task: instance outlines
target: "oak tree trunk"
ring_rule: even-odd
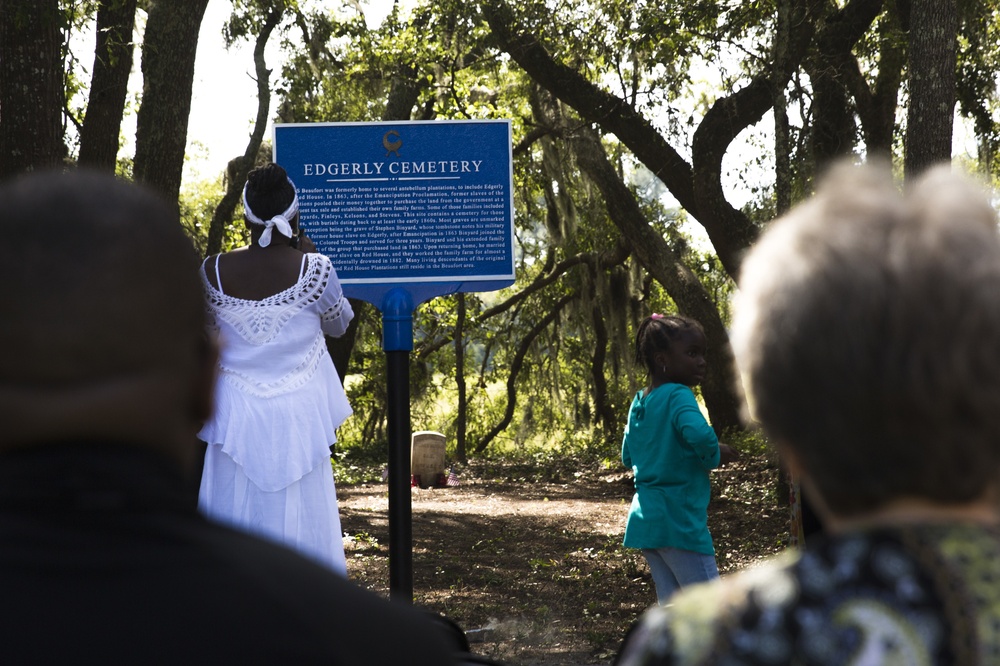
[[[187,129],[192,96],[195,62],[199,29],[209,0],[150,0],[141,60],[143,83],[142,99],[137,119],[134,179],[158,191],[176,207],[179,195],[187,138]]]
[[[64,77],[61,56],[61,17],[59,0],[0,0],[0,180],[22,172],[58,165],[65,154],[61,116],[64,105]]]
[[[909,30],[910,39],[909,58],[909,100],[905,143],[904,178],[909,180],[934,164],[951,159],[956,70],[957,0],[913,0]]]
[[[79,164],[114,174],[118,154],[120,129],[126,101],[128,81],[133,62],[133,44],[132,37],[135,21],[137,0],[102,0],[99,4],[97,14],[97,35],[89,98],[80,136]]]

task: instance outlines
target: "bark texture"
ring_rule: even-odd
[[[141,105],[137,116],[136,147],[133,178],[159,192],[176,206],[178,201],[186,147],[188,122],[191,104],[195,62],[200,26],[209,0],[150,0],[141,60],[141,68],[144,82]]]
[[[22,172],[51,167],[60,163],[65,154],[61,117],[64,106],[64,77],[61,56],[61,16],[59,0],[0,0],[0,180]]]
[[[555,60],[535,34],[519,28],[513,10],[502,1],[481,3],[481,9],[499,46],[539,84],[573,108],[588,121],[599,124],[605,132],[612,133],[648,168],[663,182],[684,209],[704,227],[721,262],[728,273],[736,278],[743,253],[757,237],[758,229],[746,215],[727,202],[722,184],[722,160],[729,145],[740,132],[759,121],[772,105],[774,88],[788,81],[811,41],[814,32],[811,16],[818,11],[813,0],[795,0],[790,8],[791,18],[796,28],[787,47],[788,56],[781,66],[753,79],[747,86],[715,102],[696,130],[692,147],[692,160],[690,165],[644,117],[625,100],[607,92],[592,83],[576,70]]]
[[[581,168],[595,183],[602,192],[611,218],[627,239],[635,257],[647,272],[662,285],[683,314],[693,317],[702,324],[712,356],[702,388],[702,393],[714,428],[719,432],[732,428],[743,428],[743,398],[727,333],[717,309],[699,280],[664,239],[647,222],[635,198],[618,175],[596,137],[584,130],[574,135],[570,140]]]
[[[136,14],[137,0],[102,0],[99,4],[97,14],[97,37],[90,89],[86,113],[80,135],[80,151],[78,160],[80,164],[109,173],[115,173],[121,124],[127,95],[127,85],[133,62],[133,46],[132,38]]]
[[[956,0],[913,0],[910,18],[909,77],[909,98],[904,165],[904,179],[909,180],[936,163],[951,160],[956,71],[956,41],[958,22]]]

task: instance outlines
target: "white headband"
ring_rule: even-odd
[[[249,182],[244,186],[242,197],[245,215],[250,222],[264,226],[265,228],[258,242],[261,247],[266,247],[271,243],[272,229],[276,227],[280,233],[291,238],[293,234],[290,222],[298,211],[299,204],[294,184],[288,177],[289,184],[293,187],[293,199],[287,210],[265,221],[256,216],[250,208],[247,202],[247,189]]]

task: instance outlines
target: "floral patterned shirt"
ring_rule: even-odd
[[[710,584],[694,586],[677,594],[669,607],[650,609],[630,634],[617,663],[621,666],[698,665],[729,666],[794,664],[804,666],[862,666],[983,665],[1000,664],[1000,531],[972,524],[940,524],[887,528],[812,540],[803,551],[790,550],[772,562]]]

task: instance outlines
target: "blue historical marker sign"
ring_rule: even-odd
[[[285,167],[299,191],[299,221],[320,252],[330,257],[347,295],[369,301],[381,310],[386,361],[389,449],[389,587],[391,596],[413,602],[412,535],[409,483],[410,473],[409,379],[408,354],[413,348],[413,307],[426,299],[462,291],[489,291],[510,285],[514,280],[513,175],[510,121],[458,121],[282,124],[274,126],[274,161]]]
[[[347,295],[373,303],[383,314],[383,347],[386,352],[389,457],[390,596],[412,602],[412,534],[409,484],[410,450],[408,353],[413,347],[412,314],[415,305],[429,298],[461,291],[489,291],[510,285],[514,281],[511,126],[509,121],[432,121],[410,122],[281,124],[274,127],[274,160],[286,168],[297,187],[300,203],[300,223],[322,252],[331,258]]]
[[[428,296],[464,291],[488,291],[512,284],[514,276],[511,133],[510,121],[425,121],[358,123],[277,124],[274,128],[274,160],[285,167],[297,187],[300,201],[300,223],[320,251],[331,258],[347,294],[375,301],[371,295],[399,285],[416,294],[417,303]]]

